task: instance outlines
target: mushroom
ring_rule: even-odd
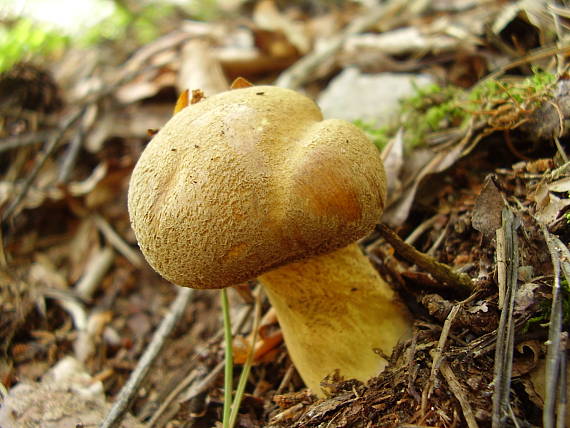
[[[145,148],[133,171],[128,194],[128,205],[132,226],[141,249],[150,265],[166,279],[178,285],[196,288],[224,288],[258,277],[276,311],[290,356],[306,385],[318,395],[321,379],[337,370],[342,376],[366,381],[380,372],[398,341],[410,333],[410,317],[395,293],[379,275],[355,242],[371,231],[381,215],[386,197],[385,174],[378,150],[357,127],[343,120],[324,120],[318,107],[311,99],[291,90],[269,86],[253,86],[220,93],[183,109],[172,117]]]

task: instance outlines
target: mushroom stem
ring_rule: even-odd
[[[338,370],[343,377],[366,381],[383,370],[394,347],[401,338],[409,335],[411,326],[409,314],[394,292],[380,276],[355,243],[334,252],[287,265],[259,276],[271,302],[276,311],[290,356],[305,383],[314,393],[321,394],[320,382],[328,375]]]

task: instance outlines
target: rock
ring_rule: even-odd
[[[360,72],[357,68],[349,67],[339,74],[320,95],[318,103],[322,110],[325,118],[338,118],[353,121],[358,119],[380,126],[386,125],[398,118],[400,100],[415,94],[414,85],[421,87],[434,82],[428,75],[400,74],[393,73],[365,74]]]

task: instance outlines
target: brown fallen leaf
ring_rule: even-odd
[[[501,193],[495,184],[492,175],[486,177],[482,190],[476,200],[472,218],[472,227],[482,233],[485,238],[490,241],[495,237],[496,230],[501,227],[501,213],[505,204]]]

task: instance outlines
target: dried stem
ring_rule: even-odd
[[[505,420],[508,416],[509,412],[513,354],[515,325],[513,321],[513,312],[515,301],[519,263],[518,242],[516,233],[517,223],[513,213],[509,208],[504,208],[502,212],[502,227],[497,230],[497,235],[502,234],[504,238],[504,254],[497,255],[497,260],[504,259],[505,267],[499,273],[499,282],[505,291],[504,303],[497,331],[497,341],[495,350],[493,407],[492,412],[492,428],[497,428],[505,426]]]
[[[466,274],[456,272],[450,267],[419,251],[406,243],[394,232],[387,225],[379,224],[376,229],[394,248],[399,255],[403,257],[409,262],[417,265],[432,275],[436,279],[449,287],[457,289],[460,293],[469,294],[473,291],[473,285],[470,277]]]
[[[149,371],[154,361],[162,349],[168,337],[184,313],[186,308],[192,297],[193,293],[193,289],[183,287],[179,287],[177,297],[171,305],[167,314],[163,319],[160,325],[129,379],[120,392],[118,397],[110,411],[103,422],[100,428],[113,428],[119,426],[122,418],[127,411],[130,404]]]

